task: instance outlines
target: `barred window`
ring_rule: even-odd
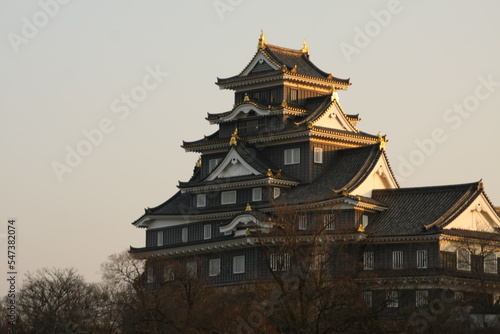
[[[394,251],[392,252],[393,262],[393,269],[403,269],[403,251]]]
[[[415,299],[416,307],[418,307],[423,306],[428,304],[428,291],[426,290],[416,290],[415,293]]]
[[[235,191],[228,191],[226,192],[222,192],[221,197],[221,204],[232,204],[236,203],[236,198],[237,192]]]
[[[206,205],[206,194],[198,194],[197,197],[197,207],[205,207]]]
[[[299,216],[298,227],[299,230],[307,230],[308,221],[307,220],[307,216],[305,215],[301,215],[303,216]]]
[[[290,268],[290,256],[289,252],[284,254],[271,254],[270,257],[270,263],[272,271],[288,271]]]
[[[464,248],[461,248],[457,250],[457,269],[460,270],[470,271],[471,269],[471,256],[470,251]]]
[[[147,283],[149,283],[149,284],[154,282],[154,271],[152,267],[150,267],[149,269],[148,267],[147,274]]]
[[[209,172],[212,172],[218,165],[221,161],[223,159],[218,158],[216,159],[210,159],[209,162]]]
[[[484,257],[484,272],[487,273],[497,274],[498,273],[497,266],[497,257],[494,253],[490,253]]]
[[[262,188],[253,188],[252,191],[252,201],[262,201]]]
[[[397,308],[399,306],[398,299],[398,291],[387,291],[386,294],[386,299],[387,307],[393,308]]]
[[[324,267],[326,262],[327,254],[323,253],[321,253],[313,255],[313,257],[311,265],[311,269],[317,271],[323,270]]]
[[[417,268],[420,269],[424,269],[428,268],[428,251],[426,250],[417,250]]]
[[[181,234],[181,240],[183,243],[188,242],[188,227],[184,227],[183,229],[182,227]]]
[[[373,270],[374,268],[374,253],[372,252],[364,252],[363,254],[363,258],[364,270]]]
[[[364,291],[363,293],[363,297],[368,307],[372,307],[372,291]]]
[[[323,216],[323,220],[324,226],[326,230],[334,230],[335,228],[335,214],[324,214]]]

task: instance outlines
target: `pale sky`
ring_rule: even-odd
[[[483,179],[486,192],[495,205],[500,205],[499,142],[497,135],[500,122],[500,19],[500,2],[492,0],[396,1],[302,1],[222,0],[212,1],[42,0],[38,1],[0,1],[0,145],[1,153],[0,212],[1,272],[6,273],[5,233],[8,218],[13,217],[18,221],[18,262],[20,275],[44,267],[74,267],[90,281],[100,281],[100,266],[111,254],[121,252],[131,246],[144,247],[145,232],[130,225],[149,207],[158,205],[177,192],[176,182],[189,180],[197,155],[181,149],[182,140],[196,140],[217,130],[205,120],[206,114],[230,110],[233,103],[232,92],[219,90],[214,83],[217,77],[227,77],[238,74],[254,55],[261,27],[269,44],[299,49],[307,37],[311,60],[323,70],[341,78],[351,78],[352,86],[338,95],[346,113],[360,115],[359,130],[388,135],[387,154],[402,187],[465,183]],[[83,152],[86,156],[66,158],[72,150]]]

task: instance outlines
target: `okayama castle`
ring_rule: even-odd
[[[338,78],[318,68],[311,60],[307,44],[298,50],[268,44],[262,33],[256,52],[240,73],[230,77],[217,79],[218,88],[234,90],[234,102],[229,110],[219,113],[209,113],[206,119],[218,129],[212,134],[182,145],[187,152],[197,152],[201,155],[189,180],[180,182],[176,193],[160,205],[148,209],[132,224],[146,231],[145,247],[129,249],[133,257],[146,260],[146,283],[153,288],[166,280],[173,279],[169,263],[183,264],[192,276],[207,278],[212,286],[248,284],[269,278],[271,271],[288,271],[299,260],[291,258],[289,254],[267,254],[262,245],[264,238],[271,238],[277,217],[277,208],[286,207],[296,215],[291,224],[300,236],[317,233],[318,222],[329,243],[352,241],[356,251],[352,260],[359,267],[355,279],[364,287],[363,296],[369,305],[382,301],[395,310],[422,304],[444,286],[453,288],[457,298],[467,298],[477,293],[474,289],[480,281],[492,304],[500,291],[498,260],[500,255],[499,212],[488,199],[482,182],[411,188],[400,188],[385,153],[386,137],[379,134],[369,134],[358,129],[359,115],[346,113],[339,102],[338,94],[350,86],[350,80]],[[324,269],[340,267],[333,258]]]

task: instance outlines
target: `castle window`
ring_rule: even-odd
[[[221,262],[220,258],[216,258],[218,259],[210,259],[209,262],[209,276],[212,277],[217,276],[220,274],[221,270]]]
[[[334,230],[335,228],[335,214],[324,214],[323,217],[323,223],[326,230]]]
[[[163,231],[158,231],[157,234],[157,246],[163,246],[164,242],[164,235]]]
[[[285,165],[298,164],[300,163],[300,148],[295,148],[291,149],[288,149],[284,150],[284,163]]]
[[[363,297],[368,307],[372,307],[372,291],[363,291]]]
[[[280,192],[281,192],[280,188],[274,188],[273,191],[274,198],[276,198],[280,196]]]
[[[197,207],[205,207],[206,205],[206,194],[198,194],[197,197]]]
[[[211,237],[212,228],[211,225],[204,225],[204,240],[211,239],[212,235]]]
[[[197,276],[197,263],[196,261],[186,262],[186,272],[188,277],[191,278],[196,278]]]
[[[164,280],[168,282],[170,281],[174,281],[175,279],[175,274],[172,266],[171,265],[167,265],[164,267],[164,271],[163,275]]]
[[[323,162],[323,149],[319,147],[314,147],[314,163],[322,164]]]
[[[490,253],[484,257],[484,272],[487,273],[497,274],[498,273],[497,266],[497,257],[494,253]]]
[[[465,248],[461,248],[457,250],[457,270],[471,271],[471,256],[470,252],[466,249]]]
[[[392,252],[393,258],[393,269],[403,269],[403,251],[394,251]]]
[[[416,299],[415,297],[416,307],[418,307],[423,306],[428,304],[428,291],[426,290],[416,290],[415,293]]]
[[[154,272],[152,267],[150,267],[149,269],[148,267],[147,274],[147,283],[151,284],[152,283],[154,282]]]
[[[369,222],[369,217],[366,215],[362,215],[362,224],[363,228],[366,228]]]
[[[221,161],[223,159],[218,158],[216,159],[210,159],[209,162],[209,173],[213,171],[218,165]]]
[[[236,203],[236,191],[228,191],[226,192],[222,192],[221,195],[221,204],[232,204]]]
[[[386,294],[386,299],[387,307],[393,308],[397,308],[399,303],[398,302],[398,291],[387,291]]]
[[[252,191],[252,201],[262,201],[262,188],[253,188]]]
[[[301,215],[303,216],[299,216],[298,221],[298,229],[301,230],[307,230],[308,221],[307,220],[307,216],[305,215]]]
[[[270,264],[272,271],[288,271],[290,268],[290,253],[286,253],[282,255],[278,254],[271,254],[270,257]]]
[[[233,257],[233,273],[236,274],[244,273],[245,271],[245,257],[244,255],[242,256],[237,256]]]
[[[417,268],[420,269],[424,269],[428,268],[428,254],[427,250],[417,250]]]
[[[296,102],[294,103],[298,102],[298,90],[296,89],[290,89],[290,101],[292,102]]]
[[[181,233],[181,240],[183,243],[188,242],[188,229],[189,228],[186,227],[182,228]]]
[[[374,253],[372,252],[364,252],[363,255],[363,269],[366,270],[373,270],[374,268]]]

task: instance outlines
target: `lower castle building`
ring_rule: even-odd
[[[206,120],[219,127],[217,131],[194,142],[182,142],[186,152],[197,152],[201,155],[190,180],[179,183],[177,193],[160,205],[149,209],[132,224],[146,231],[146,247],[129,249],[134,258],[146,259],[147,284],[154,288],[163,281],[172,279],[171,260],[184,265],[190,274],[207,278],[213,286],[246,284],[269,279],[273,272],[290,271],[307,263],[307,267],[327,271],[335,277],[351,270],[362,289],[363,296],[370,307],[384,306],[389,313],[424,305],[442,291],[453,292],[452,299],[487,298],[483,313],[493,306],[500,292],[498,257],[500,253],[500,214],[487,197],[481,181],[441,186],[400,188],[385,153],[386,136],[365,133],[358,129],[359,115],[347,114],[339,103],[338,94],[350,86],[350,80],[338,78],[319,69],[310,59],[306,42],[299,51],[268,44],[262,33],[255,54],[238,75],[216,79],[220,88],[235,91],[233,107],[225,112],[207,115]],[[298,245],[312,250],[308,257],[300,258],[287,246],[287,236],[299,241]],[[342,256],[332,250],[340,246],[344,246]]]

